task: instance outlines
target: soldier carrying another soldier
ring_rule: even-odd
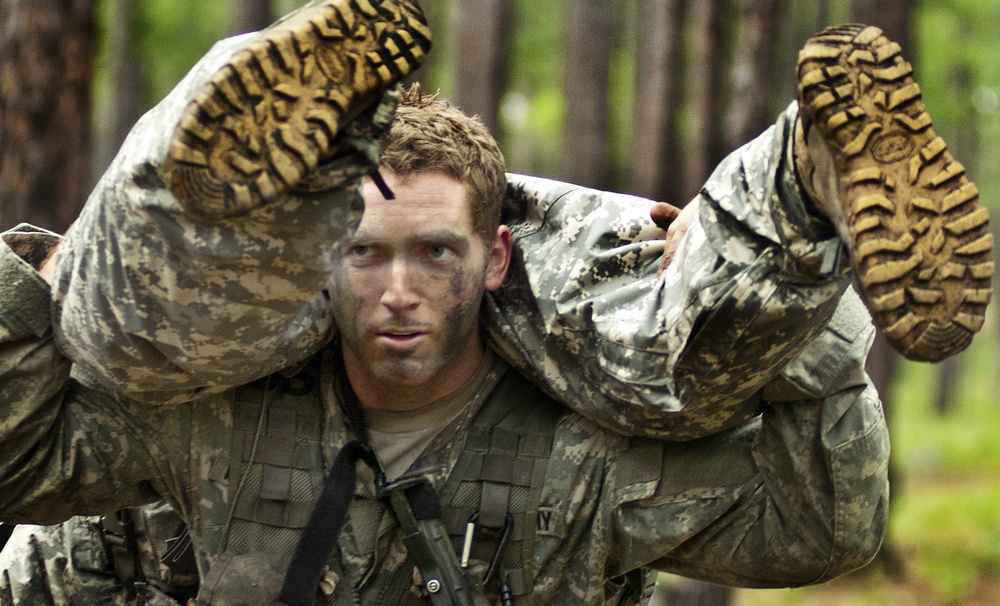
[[[432,97],[395,85],[419,65],[431,37],[418,6],[407,0],[324,0],[308,4],[260,33],[220,42],[134,130],[64,239],[25,226],[6,234],[0,256],[1,393],[0,520],[47,523],[165,500],[188,526],[200,577],[196,604],[607,604],[633,600],[644,570],[661,570],[724,584],[767,588],[821,582],[862,566],[878,549],[886,524],[888,440],[880,402],[863,369],[874,330],[862,301],[896,347],[912,358],[939,359],[965,347],[982,324],[993,270],[987,220],[974,186],[934,132],[900,49],[874,28],[851,26],[824,31],[808,41],[799,58],[800,95],[769,130],[725,159],[681,216],[643,199],[506,173],[499,147],[479,121]]]

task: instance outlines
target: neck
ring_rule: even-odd
[[[390,411],[410,411],[418,409],[453,393],[465,384],[476,372],[484,356],[484,347],[477,333],[456,355],[450,356],[448,362],[443,369],[428,379],[412,384],[376,376],[363,366],[350,349],[343,345],[343,357],[347,377],[361,404],[365,407]]]

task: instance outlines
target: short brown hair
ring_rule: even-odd
[[[424,95],[418,83],[402,91],[395,118],[389,130],[382,136],[380,148],[380,165],[400,175],[431,171],[440,171],[453,177],[467,186],[473,230],[482,236],[488,247],[493,242],[500,219],[500,211],[506,183],[505,161],[496,141],[477,117],[468,115],[434,95]]]

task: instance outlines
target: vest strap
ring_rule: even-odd
[[[353,491],[345,488],[356,486],[356,462],[363,459],[376,473],[376,484],[385,480],[375,454],[369,446],[354,440],[345,445],[336,458],[306,526],[299,539],[281,590],[280,601],[289,606],[307,606],[314,596],[325,566],[335,546],[346,518],[348,507],[353,497]]]
[[[422,574],[424,585],[434,606],[475,606],[475,599],[462,573],[449,536],[441,521],[441,507],[437,495],[429,481],[424,478],[415,478],[413,482],[393,487],[389,492],[390,504],[402,528],[404,541],[409,556]]]

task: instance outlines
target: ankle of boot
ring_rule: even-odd
[[[837,174],[832,154],[817,129],[812,128],[801,116],[796,123],[794,141],[795,166],[802,189],[809,199],[805,202],[812,202],[806,206],[811,207],[830,222],[844,242],[850,243],[850,231],[837,187]]]

